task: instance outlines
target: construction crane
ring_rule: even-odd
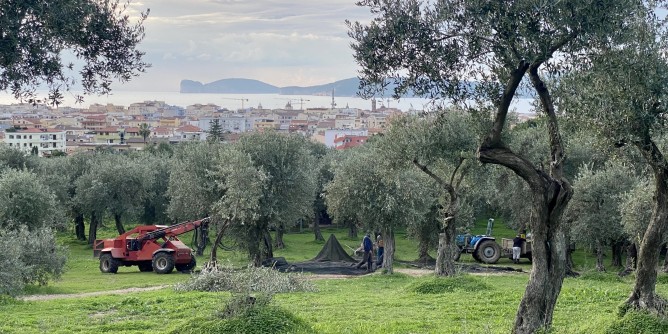
[[[286,100],[288,101],[286,105],[286,109],[292,109],[292,104],[290,104],[294,101],[295,102],[299,102],[300,106],[300,110],[304,110],[303,109],[304,102],[308,102],[311,100],[301,98],[297,99],[285,98],[278,98],[276,99]]]
[[[244,102],[248,102],[248,99],[244,98],[223,98],[221,99],[232,100],[241,101],[241,110],[245,110],[244,107]]]

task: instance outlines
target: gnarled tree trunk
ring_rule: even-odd
[[[88,244],[93,245],[93,244],[97,237],[97,230],[99,223],[99,219],[95,211],[94,210],[91,214],[90,224],[89,231]]]
[[[450,216],[445,219],[443,232],[439,234],[439,242],[435,270],[435,274],[438,276],[452,276],[456,274],[455,258],[459,250],[455,244],[456,230],[454,217]]]
[[[316,242],[317,241],[324,241],[324,238],[321,232],[320,226],[320,222],[322,215],[320,211],[316,210],[315,212],[313,224],[313,229]]]
[[[283,237],[285,230],[284,226],[282,223],[277,226],[276,231],[276,239],[274,245],[276,249],[281,249],[285,248]]]
[[[620,240],[613,242],[612,247],[611,245],[612,259],[612,266],[617,267],[622,267],[622,255],[623,251],[624,241]]]
[[[225,221],[222,225],[219,230],[211,250],[210,258],[209,262],[214,265],[217,263],[217,251],[219,247],[220,246],[226,230],[229,225],[229,221]]]
[[[565,155],[553,103],[549,92],[538,74],[538,69],[542,62],[531,64],[522,61],[510,74],[509,80],[500,100],[492,129],[479,148],[477,157],[481,162],[501,165],[510,169],[527,183],[532,194],[532,215],[531,228],[533,233],[532,254],[532,269],[527,286],[516,315],[513,333],[533,333],[551,326],[554,308],[562,286],[566,271],[566,255],[565,224],[562,224],[562,216],[572,196],[572,188],[564,177],[563,164]],[[510,104],[519,84],[527,71],[534,87],[540,98],[542,107],[547,117],[547,127],[550,145],[549,172],[539,169],[530,162],[511,151],[502,141],[502,133]]]
[[[596,249],[595,249],[597,261],[596,266],[596,270],[600,272],[605,272],[606,270],[603,261],[604,254],[603,251],[603,246],[602,246],[600,241],[597,241],[596,244]]]
[[[357,227],[355,223],[351,222],[349,226],[348,235],[349,238],[353,239],[357,239],[358,231]]]
[[[634,287],[630,296],[625,303],[630,308],[648,311],[655,314],[664,315],[668,314],[668,302],[657,294],[655,288],[657,277],[657,269],[659,258],[659,252],[668,226],[668,164],[660,151],[648,134],[643,143],[636,144],[645,158],[652,167],[655,179],[654,206],[652,217],[641,241],[637,262],[636,277]]]
[[[77,213],[74,218],[75,226],[75,232],[77,240],[84,241],[86,241],[85,229],[84,216],[82,213]]]
[[[119,214],[114,214],[115,225],[119,234],[119,235],[125,233],[125,230],[121,220],[121,215]]]
[[[439,276],[451,276],[456,274],[455,260],[456,256],[459,251],[455,245],[456,237],[456,218],[459,211],[459,197],[457,190],[465,173],[461,172],[459,175],[459,179],[455,181],[458,172],[464,163],[463,157],[458,163],[451,175],[448,183],[436,175],[426,166],[421,164],[416,160],[412,161],[416,166],[433,179],[448,193],[450,200],[446,212],[446,217],[443,224],[443,232],[439,234],[439,242],[435,270],[435,274]]]
[[[201,226],[195,230],[196,244],[196,255],[200,256],[203,255],[205,249],[208,242],[208,224],[207,226],[206,224]]]
[[[393,274],[393,263],[395,244],[395,239],[393,229],[390,227],[383,227],[381,230],[384,242],[383,270],[384,273],[389,274]]]
[[[273,247],[271,235],[268,230],[269,229],[263,229],[261,233],[262,238],[263,242],[263,249],[262,260],[266,259],[275,257],[274,256],[273,251]]]

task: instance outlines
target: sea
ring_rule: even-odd
[[[76,103],[75,96],[81,92],[65,92],[63,102],[60,106],[64,106],[76,108],[87,108],[92,104],[128,106],[133,103],[148,101],[161,101],[167,104],[183,107],[196,104],[214,104],[230,110],[241,110],[251,108],[280,109],[290,103],[294,109],[321,108],[332,108],[332,101],[337,109],[346,107],[367,110],[372,109],[372,100],[358,97],[335,97],[333,101],[331,96],[296,95],[264,94],[221,94],[165,92],[131,91],[113,91],[110,95],[85,95],[83,103]],[[439,102],[421,98],[407,98],[397,99],[385,98],[376,100],[376,107],[398,108],[403,111],[431,111],[436,109]],[[517,112],[524,114],[532,114],[532,99],[516,99],[511,107]],[[0,105],[7,105],[21,103],[21,101],[14,98],[10,93],[2,92],[0,96]],[[36,96],[44,98],[49,95],[46,91],[38,91]]]

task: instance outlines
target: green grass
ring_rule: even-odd
[[[512,327],[516,311],[528,279],[528,273],[517,273],[486,275],[460,275],[452,278],[412,277],[404,274],[384,275],[376,273],[356,278],[315,280],[318,291],[276,295],[271,306],[241,319],[221,319],[218,314],[230,298],[230,293],[176,292],[171,288],[120,295],[111,295],[42,301],[18,301],[8,298],[0,298],[0,333],[139,333],[154,332],[177,333],[212,333],[235,332],[345,333],[508,333]],[[662,326],[666,325],[644,315],[632,314],[620,319],[618,314],[619,305],[629,296],[633,282],[633,277],[618,278],[615,273],[600,273],[586,270],[580,278],[565,280],[554,315],[554,333],[619,333],[623,332],[644,333],[641,326]],[[169,285],[187,280],[189,275],[177,273],[166,275],[139,272],[136,267],[121,268],[118,274],[102,274],[90,248],[83,243],[71,241],[69,236],[59,236],[70,248],[69,270],[61,280],[46,287],[29,287],[28,294],[55,294],[113,290],[131,287]],[[275,256],[284,256],[290,263],[314,258],[325,242],[315,242],[311,232],[289,234],[285,235],[286,249],[277,251]],[[403,234],[397,233],[397,259],[412,260],[417,257],[416,245]],[[342,244],[355,248],[361,240],[347,238],[347,231],[340,229],[325,229],[322,234],[327,238],[333,232]],[[221,252],[219,257],[242,267],[246,260],[245,253]],[[656,291],[668,296],[668,276],[660,274]],[[592,258],[586,251],[579,251],[579,258]],[[529,263],[518,266],[529,270]],[[200,264],[206,260],[206,256],[198,259]],[[187,236],[182,239],[189,243],[191,239]],[[103,231],[111,236],[114,231]],[[494,231],[500,230],[498,222]]]

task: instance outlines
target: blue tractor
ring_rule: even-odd
[[[488,264],[493,264],[497,262],[501,256],[501,248],[497,243],[495,238],[491,236],[494,220],[495,219],[491,218],[488,221],[487,230],[485,235],[474,235],[468,234],[457,235],[456,240],[456,244],[460,251],[454,260],[459,260],[460,255],[463,253],[470,253],[476,261]]]

